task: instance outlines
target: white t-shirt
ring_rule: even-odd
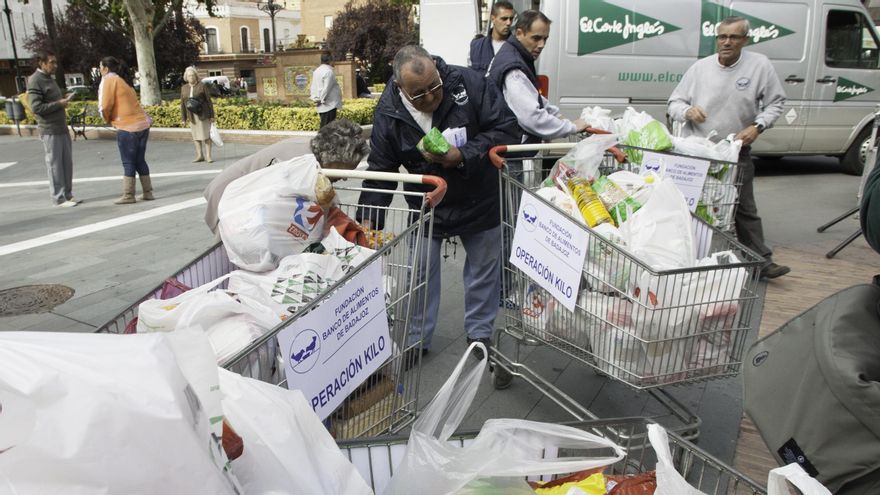
[[[420,111],[414,107],[402,91],[399,91],[400,97],[405,107],[409,112],[417,124],[426,135],[432,127],[432,120],[433,114]]]

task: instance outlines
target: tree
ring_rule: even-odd
[[[82,72],[92,83],[91,69],[96,67],[100,59],[106,56],[114,56],[130,67],[137,67],[138,63],[126,14],[123,9],[95,1],[80,0],[69,4],[64,13],[57,16],[56,52],[60,62],[72,71]],[[156,37],[156,43],[164,48],[156,54],[155,71],[160,81],[170,74],[181,74],[185,68],[198,60],[199,48],[204,32],[203,26],[194,18],[184,16],[183,11],[177,11],[169,19],[165,28]],[[50,46],[47,30],[35,26],[34,35],[26,41],[25,45],[32,50],[46,49]]]
[[[367,65],[369,80],[373,82],[386,82],[384,77],[387,63],[391,60],[398,49],[406,45],[418,42],[418,37],[411,13],[410,2],[399,0],[379,0],[356,6],[353,1],[349,1],[337,16],[327,36],[326,46],[335,60],[343,60],[348,52],[364,61]]]

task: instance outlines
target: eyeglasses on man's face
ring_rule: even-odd
[[[719,42],[735,41],[733,42],[744,40],[746,37],[746,35],[732,34],[729,35],[725,34],[716,35],[716,40]]]
[[[415,95],[410,95],[398,82],[398,85],[405,95],[410,101],[414,103],[425,97],[430,94],[433,95],[443,87],[442,79],[440,79],[439,83],[434,86],[430,88],[426,91]]]

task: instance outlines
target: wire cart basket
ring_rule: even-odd
[[[762,486],[673,432],[668,432],[670,450],[677,469],[693,487],[709,495],[763,495],[767,493]],[[656,464],[656,457],[647,437],[647,427],[651,420],[644,418],[619,418],[611,419],[580,421],[566,424],[610,439],[626,450],[627,454],[623,459],[605,469],[604,475],[632,475],[650,471]],[[390,437],[352,440],[336,442],[375,493],[382,493],[403,457],[407,443],[407,436]],[[555,449],[542,452],[545,459],[561,458],[588,455],[585,451],[573,449]],[[475,438],[477,432],[462,432],[453,436],[449,441],[453,446],[460,447],[467,445]],[[551,481],[553,476],[528,477],[528,481]],[[589,451],[593,455],[599,455],[594,451]]]
[[[371,263],[381,263],[385,282],[385,299],[394,353],[371,377],[349,394],[343,403],[325,422],[333,435],[340,439],[382,435],[397,432],[413,421],[418,410],[418,389],[420,373],[420,359],[405,362],[409,348],[421,346],[421,341],[407,338],[411,317],[417,304],[426,305],[427,291],[420,289],[427,285],[427,276],[418,280],[412,264],[426,244],[423,239],[430,238],[433,227],[433,213],[431,208],[441,201],[446,189],[445,181],[437,177],[412,174],[396,174],[375,172],[330,170],[321,171],[330,178],[349,179],[370,179],[425,184],[435,188],[427,193],[381,190],[395,198],[387,208],[357,204],[359,192],[372,190],[335,184],[341,209],[352,219],[359,208],[364,217],[375,214],[377,209],[384,210],[385,222],[382,230],[367,233],[375,242],[377,252],[327,290],[316,296],[297,312],[234,355],[219,363],[222,367],[245,376],[286,387],[284,367],[277,340],[278,334],[302,316],[319,306]],[[176,293],[208,283],[238,268],[229,261],[224,245],[219,242],[96,331],[100,333],[133,333],[140,303],[149,299],[164,299],[170,286],[179,288]],[[422,197],[420,210],[411,209],[402,198],[407,195]],[[225,280],[218,288],[228,287]]]
[[[698,437],[700,419],[662,387],[733,376],[739,373],[754,306],[758,298],[758,275],[763,259],[721,230],[694,214],[692,220],[697,260],[714,253],[731,252],[735,257],[722,257],[718,264],[670,270],[657,270],[582,224],[576,224],[586,232],[586,255],[574,312],[570,311],[508,260],[521,201],[539,202],[567,215],[536,193],[541,181],[540,167],[521,167],[511,158],[502,158],[499,153],[533,154],[538,151],[571,149],[572,143],[496,147],[490,153],[494,164],[499,167],[504,255],[503,286],[506,307],[493,345],[494,385],[505,389],[513,376],[524,379],[579,420],[598,417],[523,363],[520,353],[523,345],[546,345],[594,369],[597,373],[622,382],[633,388],[650,392],[683,426],[670,428],[688,438]],[[621,160],[618,148],[607,151],[599,170],[603,175],[631,167]],[[504,354],[501,343],[511,338],[514,351]]]

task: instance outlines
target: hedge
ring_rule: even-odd
[[[313,106],[291,105],[276,103],[251,103],[239,98],[213,99],[217,126],[221,129],[261,130],[318,131],[320,120]],[[352,99],[344,101],[343,109],[338,111],[338,118],[349,119],[361,125],[371,124],[378,99]],[[181,121],[179,100],[172,100],[159,105],[146,107],[146,111],[153,118],[153,127],[162,128],[175,128],[186,127]],[[71,102],[68,108],[68,115],[79,113],[87,104],[91,107],[86,117],[86,124],[94,126],[106,125],[96,111],[96,102]],[[0,124],[14,124],[4,113],[0,113]],[[33,117],[29,112],[23,124],[36,124]]]

